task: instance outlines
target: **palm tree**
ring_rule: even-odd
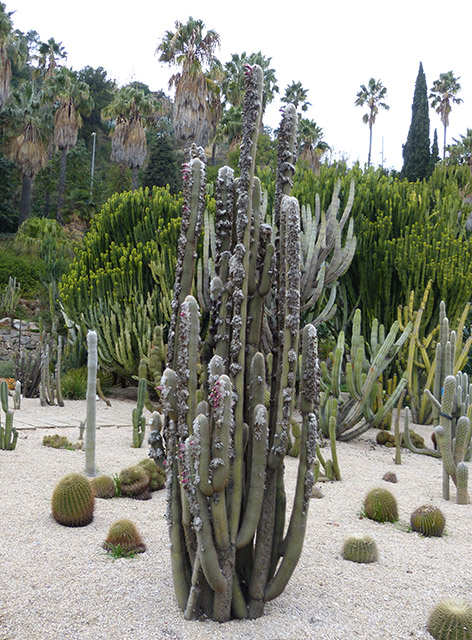
[[[306,112],[311,103],[307,101],[308,90],[304,89],[301,82],[292,81],[292,83],[286,87],[284,97],[282,97],[281,101],[287,104],[293,103],[298,113],[299,105],[302,112]]]
[[[66,67],[62,67],[44,83],[45,99],[49,99],[55,104],[54,127],[54,138],[56,149],[61,152],[61,158],[58,190],[57,211],[56,218],[63,225],[63,216],[62,212],[64,201],[66,181],[67,153],[77,142],[78,132],[82,125],[82,115],[89,115],[93,106],[93,101],[90,95],[89,87],[86,83],[79,80],[76,73]]]
[[[231,60],[224,65],[225,73],[226,76],[223,82],[222,89],[225,100],[225,102],[235,107],[242,106],[245,89],[245,77],[246,65],[259,65],[263,71],[264,79],[263,106],[263,114],[267,106],[271,103],[279,89],[274,69],[270,67],[271,59],[265,56],[260,52],[248,55],[244,51],[241,55],[232,53]]]
[[[440,116],[444,129],[443,152],[443,160],[445,156],[446,144],[446,131],[449,124],[449,115],[452,108],[452,104],[458,104],[462,102],[462,99],[458,98],[457,93],[462,89],[458,81],[461,78],[455,78],[452,71],[445,73],[441,73],[439,79],[434,82],[429,97],[432,100],[431,105]]]
[[[4,106],[8,99],[10,91],[10,82],[12,75],[11,59],[15,58],[20,65],[25,61],[28,54],[26,37],[17,30],[13,31],[13,23],[11,17],[14,12],[7,12],[5,3],[0,2],[0,109]]]
[[[390,107],[383,101],[387,94],[387,90],[379,79],[377,82],[374,78],[370,78],[367,89],[365,85],[361,85],[360,90],[357,94],[357,98],[355,102],[355,106],[362,106],[367,105],[368,109],[368,113],[364,114],[363,118],[363,122],[369,125],[369,137],[368,168],[371,162],[372,138],[372,129],[379,111],[379,107],[389,110]]]
[[[40,98],[35,93],[33,83],[27,82],[11,94],[7,109],[7,114],[11,130],[8,147],[8,154],[17,166],[22,176],[22,190],[20,206],[19,226],[29,217],[31,203],[32,183],[34,176],[47,164],[47,154],[45,144],[48,131],[48,118],[50,111],[41,102]]]
[[[460,140],[453,138],[454,144],[447,147],[451,160],[456,162],[459,164],[467,164],[472,172],[472,129],[468,128],[465,135],[460,134]]]
[[[206,146],[210,138],[211,118],[208,102],[208,88],[204,70],[205,64],[210,66],[215,57],[214,53],[216,48],[220,43],[220,37],[214,30],[207,30],[204,35],[205,27],[203,22],[190,17],[186,24],[175,21],[175,32],[167,31],[156,50],[160,61],[172,65],[180,65],[182,69],[170,78],[169,87],[175,86],[175,92],[173,114],[175,136],[181,143],[188,144],[193,142],[199,145]]]
[[[102,120],[115,122],[111,133],[112,143],[111,160],[119,164],[130,168],[132,172],[132,189],[136,190],[138,186],[138,172],[143,165],[147,154],[146,135],[144,126],[146,118],[154,116],[160,105],[151,94],[146,94],[142,89],[138,89],[128,85],[117,90],[111,103],[101,110]]]
[[[304,160],[308,161],[313,171],[317,174],[319,173],[321,156],[327,151],[330,150],[330,146],[323,140],[323,129],[317,125],[315,121],[304,118],[300,118],[298,128],[298,139],[299,157]]]
[[[38,54],[36,57],[38,61],[38,70],[42,77],[46,80],[54,74],[58,64],[58,60],[67,58],[67,53],[61,42],[57,43],[54,38],[49,38],[47,42],[40,42],[38,49]]]

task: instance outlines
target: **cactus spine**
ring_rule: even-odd
[[[167,514],[171,544],[172,569],[177,600],[188,620],[203,613],[222,623],[230,618],[258,617],[263,614],[264,603],[283,592],[301,553],[312,486],[315,455],[319,377],[316,328],[308,324],[303,331],[301,367],[299,371],[300,275],[300,215],[297,201],[289,196],[296,136],[296,112],[292,104],[286,108],[280,129],[279,160],[274,228],[262,221],[260,185],[254,177],[255,152],[260,123],[262,100],[262,69],[247,66],[240,167],[241,177],[235,182],[230,168],[220,169],[216,199],[214,276],[208,289],[199,275],[198,298],[211,306],[209,335],[200,347],[199,307],[192,295],[196,244],[201,223],[205,182],[204,166],[196,149],[184,171],[184,202],[168,348],[168,367],[163,373],[160,385],[162,405],[166,416],[163,432],[167,450]],[[302,426],[299,468],[293,508],[285,536],[285,498],[283,468],[298,371],[300,376]],[[265,405],[266,381],[270,379],[270,407]],[[203,364],[201,380],[196,373]]]
[[[95,451],[96,439],[96,390],[97,368],[98,364],[97,357],[97,334],[93,331],[89,331],[87,335],[88,359],[87,385],[86,404],[86,425],[85,448],[85,471],[87,476],[92,477],[96,475]]]

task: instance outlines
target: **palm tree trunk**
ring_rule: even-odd
[[[60,165],[60,169],[58,189],[57,211],[56,216],[57,221],[62,225],[64,224],[63,217],[63,210],[65,194],[66,180],[67,156],[67,149],[62,149],[61,154]]]
[[[132,191],[134,191],[138,189],[138,177],[139,171],[138,167],[133,167],[132,170]]]
[[[31,198],[32,188],[32,178],[29,176],[23,175],[22,180],[22,188],[20,205],[19,226],[29,217],[30,211]]]
[[[445,123],[444,126],[444,131],[443,148],[443,161],[445,158],[446,140],[446,133],[447,127]]]
[[[367,165],[369,168],[371,163],[371,159],[372,139],[372,124],[370,124],[369,127],[369,144],[368,161]]]

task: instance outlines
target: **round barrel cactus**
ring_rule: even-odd
[[[435,606],[431,612],[427,624],[427,630],[435,640],[472,640],[472,605],[461,600],[451,599],[445,599]]]
[[[413,531],[419,532],[422,535],[430,537],[434,536],[439,537],[443,534],[445,526],[445,517],[439,508],[432,505],[423,505],[414,510],[410,518],[410,523]]]
[[[121,493],[128,497],[145,500],[150,498],[149,488],[150,482],[149,475],[141,465],[135,465],[125,469],[120,472],[119,477]]]
[[[138,463],[144,470],[147,474],[150,480],[149,487],[149,491],[155,491],[160,490],[164,488],[166,483],[166,475],[165,471],[161,468],[157,466],[155,462],[149,458],[146,458]]]
[[[364,500],[364,512],[367,517],[378,522],[394,522],[398,520],[398,509],[396,500],[392,493],[383,488],[374,488],[368,492]]]
[[[95,498],[89,480],[79,474],[74,473],[66,476],[57,484],[53,492],[52,499],[52,513],[55,520],[62,525],[73,527],[85,526],[93,520],[94,506]]]
[[[378,557],[378,551],[377,546],[374,540],[368,536],[358,537],[353,536],[346,539],[343,546],[342,553],[344,559],[359,563],[371,563],[377,561]]]
[[[105,475],[101,475],[91,479],[90,481],[94,495],[98,498],[109,499],[115,497],[116,493],[114,480],[109,476]]]
[[[111,525],[106,539],[103,544],[103,548],[110,552],[117,552],[117,549],[122,555],[126,555],[142,553],[147,549],[134,523],[128,519],[120,519]]]

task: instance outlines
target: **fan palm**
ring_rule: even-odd
[[[462,89],[458,81],[461,78],[455,78],[452,71],[445,73],[441,73],[439,79],[434,82],[429,97],[432,100],[431,105],[440,116],[444,128],[443,151],[443,160],[445,156],[446,144],[446,132],[449,125],[449,115],[452,108],[452,104],[458,104],[462,102],[462,99],[458,98],[457,93]]]
[[[18,30],[14,31],[11,17],[14,12],[7,12],[5,3],[0,2],[0,110],[8,100],[10,89],[10,82],[12,74],[11,58],[15,58],[20,64],[24,62],[28,54],[26,38]]]
[[[45,97],[55,103],[54,128],[54,141],[57,150],[61,152],[61,157],[57,206],[57,221],[63,224],[63,216],[62,212],[64,201],[66,181],[67,153],[77,142],[78,132],[82,125],[82,115],[89,115],[93,106],[93,101],[90,95],[89,85],[79,80],[76,73],[66,67],[62,67],[45,82]]]
[[[205,35],[205,26],[203,22],[190,17],[185,24],[179,21],[175,21],[175,32],[167,31],[156,50],[160,61],[172,65],[180,65],[181,70],[171,77],[169,83],[170,87],[175,86],[175,92],[173,114],[175,137],[182,143],[186,144],[194,142],[198,145],[206,146],[210,138],[211,132],[211,116],[208,103],[208,88],[204,70],[205,64],[210,66],[215,57],[214,53],[216,48],[220,43],[220,36],[214,30],[207,30]]]
[[[48,42],[42,42],[39,44],[37,57],[38,63],[38,72],[46,79],[52,76],[58,64],[58,60],[67,58],[67,53],[61,42],[57,43],[54,38],[49,38]]]
[[[301,111],[305,112],[311,104],[307,99],[308,91],[304,89],[301,82],[292,81],[292,83],[286,87],[284,95],[281,100],[284,103],[289,104],[293,104],[298,112],[300,106]]]
[[[7,109],[11,135],[9,137],[8,151],[9,155],[20,171],[22,176],[22,190],[19,221],[20,226],[29,216],[31,203],[32,181],[37,172],[47,164],[47,154],[45,146],[48,130],[49,111],[41,102],[40,98],[35,93],[32,83],[27,82],[11,94]]]
[[[159,104],[151,94],[146,95],[144,91],[128,85],[116,91],[113,101],[101,111],[102,120],[115,122],[111,135],[112,141],[111,160],[119,164],[130,168],[132,172],[132,189],[136,190],[138,186],[138,172],[143,165],[147,154],[146,135],[144,126],[146,118],[153,116],[159,108]]]
[[[315,121],[305,118],[300,118],[298,129],[298,137],[299,157],[304,160],[308,161],[315,174],[319,172],[321,156],[327,151],[330,150],[330,146],[323,140],[323,129],[317,125]]]
[[[235,107],[242,106],[245,88],[245,69],[246,65],[259,65],[263,71],[264,81],[263,104],[263,114],[267,106],[271,103],[279,89],[274,69],[270,67],[271,59],[266,57],[260,52],[248,55],[244,51],[241,55],[232,53],[231,60],[224,65],[226,77],[223,82],[222,89],[226,102]]]
[[[461,164],[467,164],[472,172],[472,129],[468,128],[466,134],[467,135],[460,135],[460,140],[453,137],[454,144],[447,146],[451,159]]]
[[[355,106],[362,106],[367,105],[368,111],[363,117],[363,122],[369,125],[369,144],[368,161],[367,165],[370,166],[371,162],[372,138],[372,130],[375,123],[376,117],[379,111],[379,107],[389,110],[390,107],[383,101],[387,94],[387,90],[383,85],[381,81],[370,78],[367,89],[365,85],[361,85],[360,90],[357,94],[357,98],[355,102]]]

